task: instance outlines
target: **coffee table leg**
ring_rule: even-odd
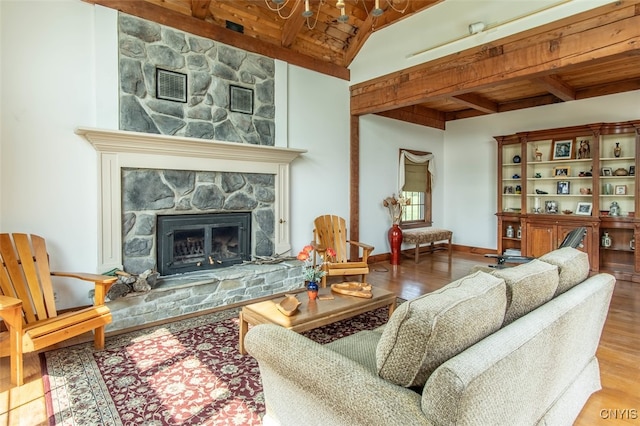
[[[394,300],[389,306],[389,310],[388,317],[390,318],[394,311],[396,307],[396,300]]]
[[[239,352],[244,355],[247,354],[247,353],[244,347],[244,338],[248,330],[248,323],[244,320],[242,312],[240,312],[239,319]]]

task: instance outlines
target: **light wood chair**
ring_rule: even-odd
[[[347,239],[346,219],[333,215],[324,215],[317,217],[314,221],[314,239],[311,243],[324,262],[323,267],[326,273],[322,280],[321,286],[326,288],[327,276],[338,276],[361,275],[363,283],[365,278],[365,275],[369,273],[368,260],[370,253],[374,250],[373,246],[355,241],[351,241]],[[352,245],[358,246],[359,254],[361,251],[361,260],[350,261],[348,248]],[[326,255],[327,248],[332,248],[336,254],[335,258],[329,259]]]
[[[105,325],[111,322],[112,317],[109,309],[105,304],[105,297],[109,288],[118,279],[115,277],[82,273],[51,272],[44,239],[36,235],[0,233],[0,318],[4,321],[7,331],[0,331],[0,357],[10,356],[11,372],[11,384],[19,386],[24,383],[23,354],[36,351],[95,329],[94,344],[97,349],[104,349]],[[55,306],[51,276],[71,277],[95,283],[95,301],[93,306],[58,315]]]

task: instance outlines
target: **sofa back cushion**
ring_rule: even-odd
[[[506,288],[507,306],[503,325],[507,325],[553,298],[559,282],[558,267],[542,261],[535,259],[530,262],[513,267],[494,270],[491,274],[504,280],[506,284]]]
[[[453,282],[438,290],[402,304],[394,311],[385,328],[376,349],[376,364],[379,376],[395,384],[407,387],[416,386],[423,386],[430,375],[439,365],[500,328],[503,322],[506,306],[506,292],[504,280],[480,271]]]
[[[550,252],[539,257],[540,260],[558,267],[559,273],[559,283],[555,293],[556,296],[566,291],[586,279],[589,274],[589,259],[586,253],[571,247],[565,247]]]

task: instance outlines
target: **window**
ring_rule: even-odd
[[[402,228],[415,228],[419,227],[430,226],[432,222],[431,205],[431,174],[429,170],[430,161],[434,158],[431,153],[427,152],[408,150],[400,150],[400,161],[402,161],[404,166],[404,183],[401,189],[403,197],[410,199],[410,204],[403,209],[402,222]]]

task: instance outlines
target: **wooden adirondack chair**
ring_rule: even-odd
[[[23,354],[36,351],[84,333],[91,330],[95,330],[94,342],[97,349],[104,349],[105,325],[111,322],[111,314],[109,308],[104,304],[106,293],[117,278],[95,274],[51,272],[44,239],[36,235],[17,234],[0,234],[0,317],[4,322],[8,331],[0,331],[0,357],[11,356],[11,384],[20,386],[24,383]],[[95,283],[95,301],[93,306],[58,315],[55,306],[51,276],[71,277]]]
[[[316,251],[322,258],[324,262],[323,267],[327,274],[322,279],[321,286],[326,288],[327,276],[336,276],[361,275],[363,283],[365,278],[365,275],[369,273],[368,260],[370,253],[374,250],[373,246],[347,239],[346,219],[333,215],[325,215],[317,217],[314,221],[314,239],[312,243]],[[349,261],[349,253],[348,248],[352,245],[358,246],[358,250],[362,252],[361,260],[353,261]],[[327,259],[326,252],[326,248],[331,248],[335,251],[336,255],[334,259]]]

